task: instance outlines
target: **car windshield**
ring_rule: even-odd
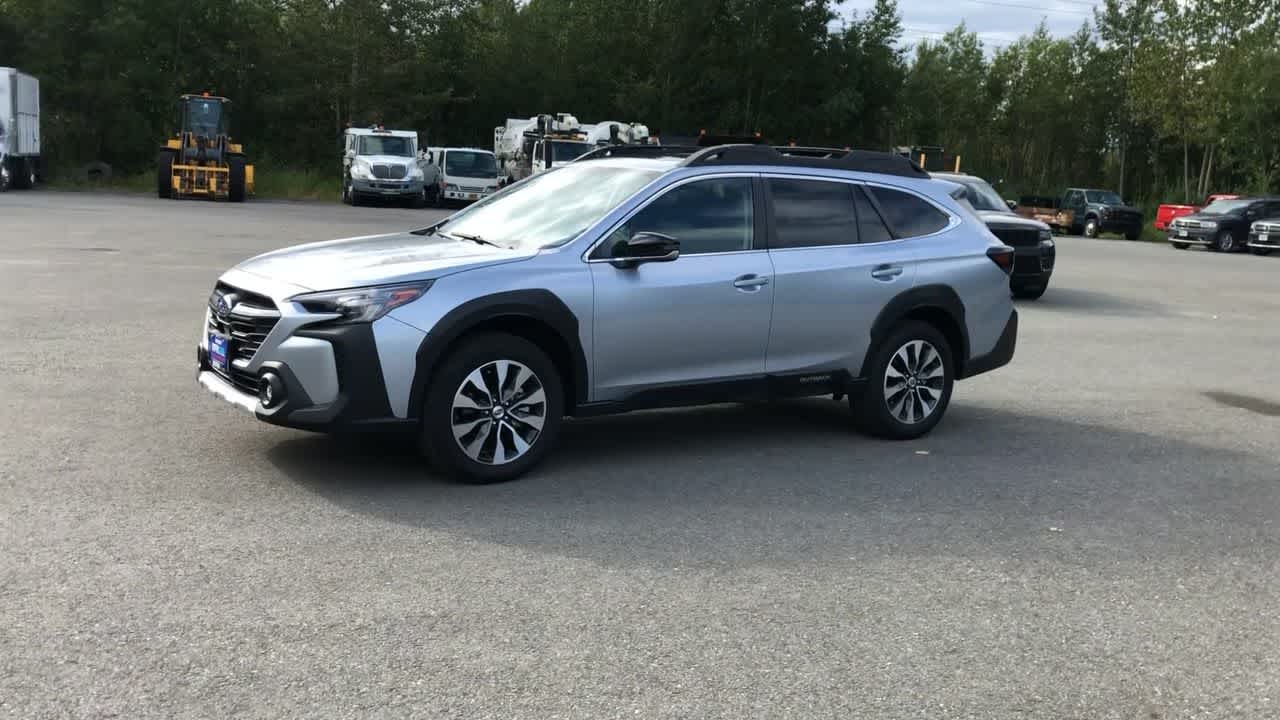
[[[964,189],[966,199],[975,210],[984,211],[996,211],[1009,212],[1008,206],[995,190],[985,181],[975,178],[966,178],[958,181]]]
[[[414,153],[412,139],[407,137],[378,135],[370,135],[360,137],[358,155],[375,156],[379,155],[388,156],[412,157]]]
[[[552,158],[553,162],[568,162],[591,150],[593,146],[588,143],[567,141],[552,141]]]
[[[497,168],[494,156],[490,153],[484,152],[450,150],[446,152],[444,171],[446,175],[463,177],[486,178],[497,178]]]
[[[555,246],[569,242],[660,174],[655,170],[603,166],[598,163],[583,163],[566,166],[534,176],[455,215],[438,228],[438,232],[456,237],[482,239],[487,242],[515,249],[535,249]]]
[[[1229,200],[1216,200],[1205,207],[1200,211],[1205,214],[1227,214],[1245,209],[1253,202],[1246,199],[1231,199]]]
[[[1103,191],[1091,190],[1086,192],[1086,198],[1089,203],[1097,203],[1111,205],[1124,205],[1122,198],[1117,193],[1110,191]]]

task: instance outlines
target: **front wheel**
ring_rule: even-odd
[[[245,201],[247,190],[247,170],[245,158],[240,156],[231,156],[228,162],[228,201],[238,203]]]
[[[1099,225],[1097,219],[1089,218],[1084,225],[1084,235],[1089,238],[1096,239],[1099,234]]]
[[[539,347],[520,337],[497,333],[480,335],[465,340],[435,371],[423,409],[422,445],[434,464],[463,482],[483,484],[512,480],[524,474],[541,461],[557,436],[564,410],[560,375],[548,356]]]
[[[954,383],[954,366],[951,349],[945,337],[934,326],[918,321],[908,321],[897,328],[878,346],[870,362],[867,385],[857,398],[849,397],[857,426],[869,434],[887,439],[900,440],[914,439],[926,434],[940,421],[949,403]]]
[[[1233,252],[1238,248],[1233,234],[1228,230],[1222,230],[1215,239],[1213,247],[1220,252],[1228,253]]]

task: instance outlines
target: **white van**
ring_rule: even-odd
[[[469,202],[485,198],[498,190],[498,169],[494,154],[490,151],[473,148],[428,147],[425,159],[426,189],[428,202],[439,202],[444,200]]]

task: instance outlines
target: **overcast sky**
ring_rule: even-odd
[[[922,39],[936,39],[963,20],[970,30],[977,32],[989,51],[995,46],[1002,46],[1033,30],[1041,20],[1045,21],[1051,33],[1057,36],[1067,36],[1077,31],[1083,22],[1092,18],[1092,8],[1101,3],[1090,0],[897,0],[904,28],[903,44],[912,44]],[[841,5],[842,15],[865,14],[874,4],[874,0],[845,0]]]

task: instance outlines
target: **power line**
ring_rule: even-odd
[[[1092,13],[1084,13],[1079,11],[1069,10],[1053,9],[1041,6],[1016,3],[1000,2],[993,0],[969,0],[967,1],[977,4],[1002,7],[1036,10],[1047,13],[1051,13],[1068,15],[1080,17],[1092,17]]]

